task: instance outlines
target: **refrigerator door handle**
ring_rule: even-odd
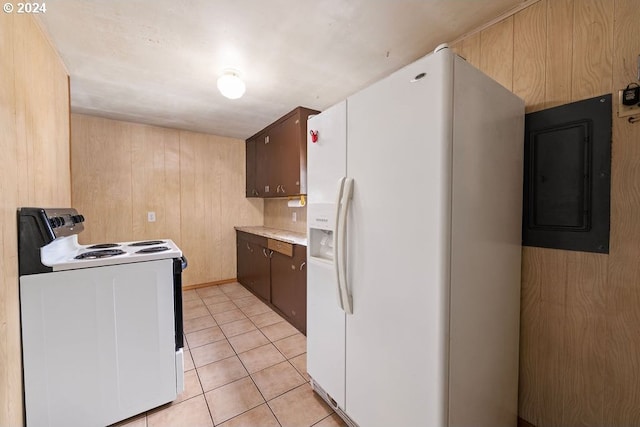
[[[336,206],[333,240],[333,253],[334,267],[336,278],[337,290],[338,306],[344,310],[342,295],[342,291],[341,278],[338,261],[340,258],[339,238],[340,228],[340,218],[342,198],[346,177],[341,177],[338,182],[338,187],[335,208]]]
[[[340,278],[339,283],[341,295],[342,307],[347,314],[353,314],[352,299],[350,293],[349,295],[346,271],[346,240],[347,216],[351,203],[353,191],[353,184],[354,182],[352,178],[346,178],[343,185],[342,194],[341,207],[339,212],[338,229],[338,241],[337,247],[339,247],[338,257],[336,260],[338,267],[338,274]]]

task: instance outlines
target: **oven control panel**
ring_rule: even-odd
[[[84,228],[83,224],[84,220],[84,216],[78,213],[76,209],[70,208],[43,208],[23,207],[18,210],[19,222],[19,232],[31,235],[38,235],[42,245],[47,244],[59,237],[68,236],[80,233]]]
[[[83,215],[78,214],[74,215],[68,214],[67,215],[55,216],[48,217],[49,223],[52,229],[63,227],[65,226],[70,227],[76,226],[77,224],[81,224],[85,220]]]
[[[83,229],[84,217],[72,208],[48,208],[22,207],[17,210],[18,222],[18,244],[19,272],[20,276],[52,271],[50,267],[43,265],[41,261],[41,249],[58,238],[70,236],[80,233]]]
[[[80,233],[84,228],[83,223],[85,219],[83,215],[79,214],[74,208],[57,208],[49,209],[47,208],[42,210],[49,227],[55,236],[55,238]]]

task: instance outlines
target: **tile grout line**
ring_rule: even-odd
[[[242,360],[234,347],[229,343],[233,350],[236,356],[244,368],[247,372],[248,376],[251,380],[255,387],[258,391],[263,399],[264,403],[260,405],[265,404],[279,425],[282,426],[280,421],[269,404],[269,402],[279,397],[298,387],[296,387],[279,394],[268,401],[258,386],[253,377],[253,374],[263,371],[276,365],[269,366],[262,369],[258,371],[251,373],[245,364]],[[248,316],[246,312],[240,307],[238,307],[242,313],[246,315],[248,320],[251,322],[258,332],[263,335],[276,350],[281,354],[285,362],[289,363],[290,367],[291,365],[296,373],[298,371],[289,361],[284,354],[283,354],[269,337],[265,336],[261,329],[251,318],[251,316]],[[307,382],[305,378],[301,374],[301,376],[304,381],[302,385]],[[223,332],[228,342],[229,337]],[[261,314],[268,313],[268,312],[260,313],[256,314],[256,316]],[[245,413],[255,408],[256,407],[248,409]],[[275,313],[270,307],[269,309],[270,311]],[[260,303],[264,304],[263,302],[258,299]],[[236,416],[243,415],[241,414],[237,414]],[[284,318],[283,321],[287,321]],[[268,324],[264,326],[269,326]],[[253,331],[248,331],[248,333]],[[254,348],[259,348],[259,346]],[[251,349],[246,351],[251,351]],[[233,302],[233,299],[230,300]],[[236,417],[232,417],[232,419]],[[280,322],[275,322],[278,323]],[[242,334],[237,334],[240,335]],[[283,362],[278,362],[281,363]]]
[[[256,383],[251,373],[248,374],[257,389],[261,395],[267,407],[274,417],[280,426],[282,426],[280,420],[274,412],[269,402],[293,390],[298,387],[295,387],[280,394],[276,396],[269,400],[267,400],[262,392]],[[286,357],[274,343],[270,338],[266,336],[250,317],[248,317],[249,319],[261,334],[263,334],[269,342],[283,357],[287,363],[294,368],[294,371],[298,372],[296,368],[292,365]],[[304,381],[302,385],[307,381],[303,375],[302,377]],[[270,368],[268,367],[254,373],[260,372],[264,370]],[[238,357],[243,365],[244,367],[244,364],[238,355]],[[269,309],[273,312],[275,311]],[[268,324],[264,326],[269,326]],[[276,365],[272,365],[271,367]],[[285,321],[287,320],[283,319]],[[278,323],[280,322],[275,322]],[[246,365],[245,368],[246,370]],[[248,368],[247,371],[248,373]]]
[[[234,307],[215,314],[218,314],[237,309],[245,316],[245,319],[241,319],[235,320],[239,321],[248,319],[255,329],[231,336],[228,336],[222,328],[220,323],[215,319],[214,314],[210,311],[209,306],[205,304],[202,296],[196,292],[196,294],[200,300],[205,306],[211,317],[214,321],[215,325],[208,327],[218,327],[222,333],[224,338],[213,342],[219,342],[224,339],[232,350],[234,355],[198,367],[194,364],[194,369],[207,406],[212,423],[215,424],[209,402],[206,397],[206,393],[210,392],[217,389],[241,380],[246,377],[241,378],[219,386],[209,391],[205,391],[201,381],[199,369],[209,365],[215,363],[235,357],[239,360],[253,384],[260,394],[263,400],[263,403],[248,409],[222,422],[227,422],[256,408],[264,404],[267,406],[279,425],[281,426],[280,421],[268,403],[278,398],[309,383],[305,376],[290,360],[306,353],[306,347],[304,352],[295,355],[289,358],[275,345],[275,341],[279,341],[296,335],[300,331],[297,331],[293,334],[274,340],[265,335],[261,328],[255,322],[251,317],[254,317],[271,312],[281,317],[279,314],[267,306],[269,310],[262,313],[258,313],[253,316],[249,316],[242,308],[236,305],[234,299],[226,294],[224,290],[221,290],[222,294],[227,297]],[[255,381],[252,375],[266,370],[283,362],[278,362],[274,365],[269,366],[252,373],[250,373],[245,364],[240,357],[238,353],[229,340],[230,338],[249,333],[257,331],[272,345],[288,364],[303,380],[303,383],[275,396],[269,400],[267,400]],[[327,415],[327,416],[317,421],[314,425],[318,424],[327,418],[331,417],[334,411]],[[200,346],[194,347],[189,346],[189,351],[207,345],[212,343],[208,343]],[[204,330],[209,328],[202,328],[198,330],[189,332],[189,334]],[[275,323],[264,325],[261,327],[267,327],[281,322],[275,322]],[[199,394],[181,402],[181,403],[201,395]],[[251,295],[236,299],[247,298],[250,296],[256,297],[252,294]],[[262,301],[256,298],[259,303],[264,304]],[[282,322],[287,322],[286,319],[282,319]],[[245,351],[251,351],[253,348]],[[235,321],[226,322],[231,323]],[[260,346],[254,348],[259,348]],[[146,414],[145,419],[146,422]]]
[[[265,404],[274,417],[277,423],[281,426],[280,420],[277,417],[268,404],[268,402],[264,395],[258,386],[255,382],[249,370],[245,364],[239,356],[239,354],[233,346],[229,341],[229,338],[222,328],[220,328],[225,338],[224,338],[232,349],[235,356],[229,356],[229,358],[236,357],[240,362],[243,367],[247,373],[248,379],[249,377],[254,386],[259,393],[264,402],[254,407],[250,408],[243,412],[234,416],[229,419],[224,421],[223,423],[231,420],[237,417],[254,409],[263,404]],[[262,332],[252,320],[247,315],[247,318],[260,333],[264,336]],[[245,315],[247,314],[239,307],[233,303],[233,299],[229,300]],[[247,377],[241,378],[226,384],[227,385],[240,380]],[[265,336],[265,338],[269,340],[270,343],[272,343],[270,339]],[[199,379],[199,374],[196,367],[196,371]],[[223,385],[217,388],[223,387],[225,385]],[[233,335],[236,336],[243,334]],[[253,331],[248,331],[248,333]],[[206,395],[205,398],[206,401]],[[251,350],[246,350],[249,351]],[[214,363],[216,362],[211,362]],[[207,365],[202,365],[205,366]],[[204,393],[204,388],[203,391]],[[208,405],[208,400],[207,403]],[[213,423],[213,418],[212,421]],[[215,421],[214,424],[215,426]]]

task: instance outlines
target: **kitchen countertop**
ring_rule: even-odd
[[[264,237],[278,240],[297,245],[307,246],[307,237],[305,233],[295,232],[287,230],[278,229],[260,226],[235,226],[235,230],[258,235]]]

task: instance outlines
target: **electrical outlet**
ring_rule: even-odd
[[[152,211],[151,211],[147,213],[148,221],[149,222],[155,222],[156,220],[156,213]]]
[[[292,222],[296,222],[297,220],[297,212],[292,212]]]
[[[633,115],[640,114],[640,105],[624,105],[622,101],[623,99],[623,90],[619,90],[618,113],[618,117],[624,117]]]

